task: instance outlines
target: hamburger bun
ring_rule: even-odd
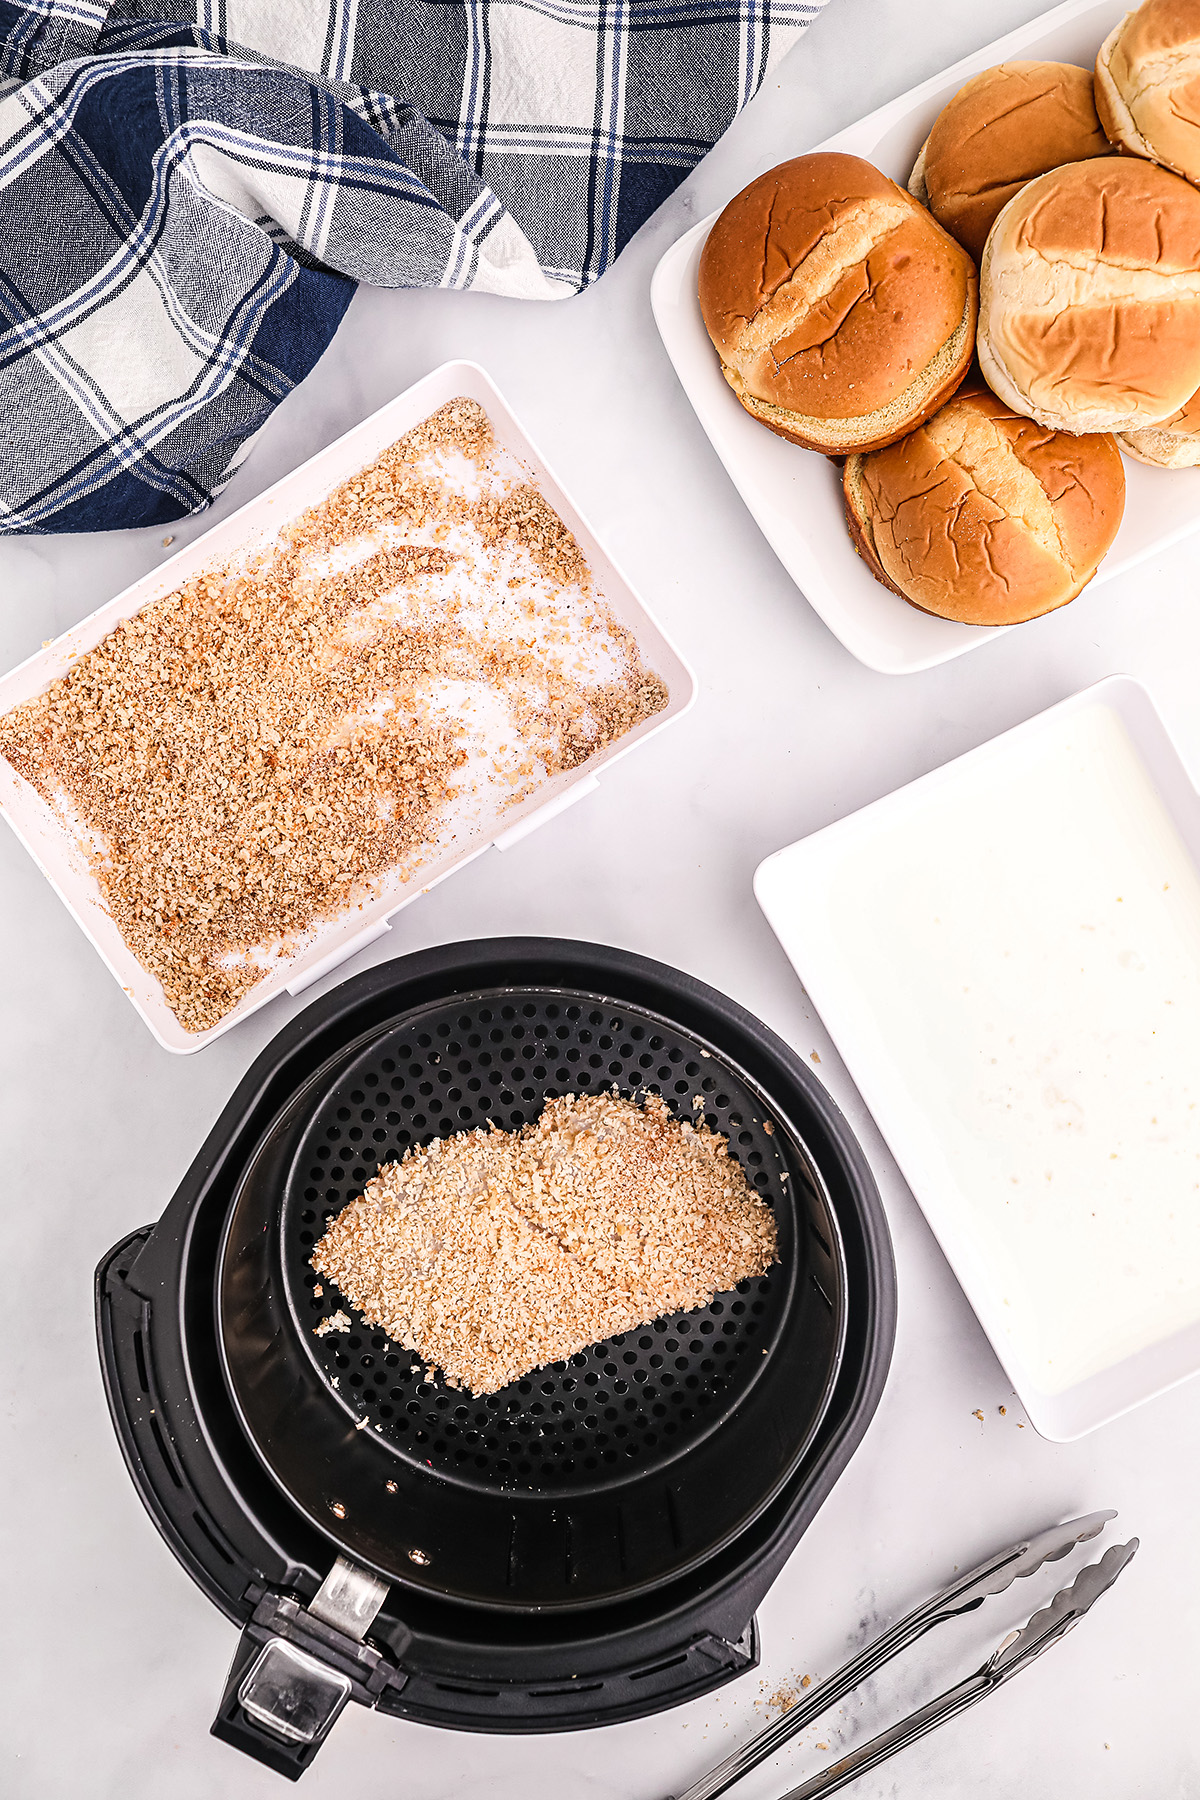
[[[1191,180],[1200,182],[1200,0],[1148,0],[1137,10],[1126,14],[1102,45],[1095,66],[1096,103],[1101,122],[1111,141],[1130,153],[1159,163]]]
[[[862,159],[833,152],[800,157],[762,175],[726,206],[709,234],[700,261],[698,288],[702,316],[729,383],[745,408],[773,431],[797,444],[835,456],[888,443],[935,410],[963,379],[972,357],[977,299],[976,272],[968,256],[904,190]]]
[[[908,188],[979,262],[989,230],[999,212],[1027,181],[1060,165],[1106,155],[1110,148],[1095,111],[1092,71],[1059,62],[1018,61],[994,66],[969,80],[940,112],[919,156]]]
[[[989,385],[1013,410],[1056,429],[1079,433],[1133,431],[1168,420],[1200,387],[1200,192],[1180,177],[1141,159],[1109,156],[1068,165],[1031,181],[1001,210],[987,241],[982,265],[978,349],[980,366]]]
[[[982,626],[1009,625],[1039,616],[1071,601],[1091,577],[1116,535],[1124,505],[1124,472],[1119,452],[1111,435],[1072,436],[1052,431],[1014,413],[974,377],[932,418],[889,447],[848,457],[842,474],[847,520],[856,548],[878,579],[919,610],[964,623]]]
[[[1138,460],[1157,466],[1176,468],[1200,465],[1200,392],[1181,410],[1159,425],[1120,435],[1118,441],[1124,450]]]

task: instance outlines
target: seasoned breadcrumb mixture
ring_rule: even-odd
[[[411,1149],[401,1161],[387,1165],[333,1221],[311,1259],[373,1326],[444,1373],[449,1383],[479,1395],[494,1392],[534,1369],[561,1360],[609,1336],[674,1312],[695,1309],[749,1277],[762,1275],[777,1257],[774,1215],[728,1152],[727,1140],[702,1125],[675,1121],[658,1095],[630,1101],[613,1094],[551,1097],[539,1118],[513,1134],[491,1126]]]
[[[485,803],[494,813],[526,797],[544,777],[572,768],[667,704],[667,692],[597,593],[578,543],[510,455],[498,446],[483,408],[462,397],[449,403],[281,532],[269,549],[200,573],[120,626],[41,695],[0,719],[0,751],[76,831],[109,908],[134,956],[157,978],[176,1017],[192,1033],[212,1027],[320,922],[371,896],[382,877],[398,870],[404,880],[478,824]]]

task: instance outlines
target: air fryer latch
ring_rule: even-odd
[[[361,1643],[381,1608],[389,1590],[389,1584],[358,1565],[339,1555],[325,1580],[307,1609],[311,1616]]]
[[[404,1685],[405,1678],[387,1655],[364,1639],[388,1592],[388,1584],[340,1555],[308,1608],[291,1596],[255,1587],[248,1595],[255,1608],[243,1631],[211,1733],[294,1780],[304,1771],[350,1698],[373,1708],[384,1688]]]

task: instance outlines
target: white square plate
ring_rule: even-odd
[[[840,471],[826,459],[778,438],[744,411],[727,384],[704,326],[697,297],[697,264],[715,212],[692,228],[663,256],[652,279],[651,300],[660,334],[689,400],[739,493],[787,571],[829,628],[859,661],[882,673],[915,673],[962,654],[1012,627],[972,627],[922,614],[875,581],[854,550],[845,526]],[[1071,0],[984,48],[816,147],[859,155],[905,186],[916,155],[940,109],[972,74],[1007,59],[1048,59],[1091,66],[1100,44],[1128,7],[1118,0]],[[1093,583],[1109,580],[1200,527],[1200,469],[1159,470],[1126,458],[1127,503],[1120,533]],[[799,153],[798,145],[780,145],[780,161]],[[1019,628],[1036,632],[1037,620]]]
[[[519,459],[546,499],[573,532],[614,617],[632,633],[644,662],[665,681],[670,695],[666,708],[574,769],[542,781],[525,801],[463,830],[455,846],[434,854],[406,883],[396,875],[380,878],[373,898],[317,926],[308,943],[260,981],[220,1023],[202,1034],[186,1032],[166,1003],[158,982],[132,955],[109,912],[80,845],[41,796],[0,757],[0,810],[163,1047],[181,1054],[197,1051],[285,990],[295,995],[388,930],[391,915],[493,845],[503,850],[595,788],[599,772],[687,711],[695,695],[694,676],[534,447],[487,373],[469,361],[453,361],[441,366],[0,680],[0,714],[40,693],[129,616],[168,594],[200,569],[272,539],[286,522],[315,504],[435,410],[457,396],[473,397],[487,411],[498,443]]]
[[[1143,687],[1116,675],[764,861],[754,879],[757,899],[814,1002],[1037,1430],[1056,1441],[1073,1439],[1200,1370],[1200,797]]]

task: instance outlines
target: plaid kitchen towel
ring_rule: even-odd
[[[532,299],[562,298],[590,283],[720,136],[824,0],[115,0],[0,0],[0,531],[49,533],[164,524],[204,507],[228,480],[268,415],[327,348],[359,280],[386,286],[458,287]]]

